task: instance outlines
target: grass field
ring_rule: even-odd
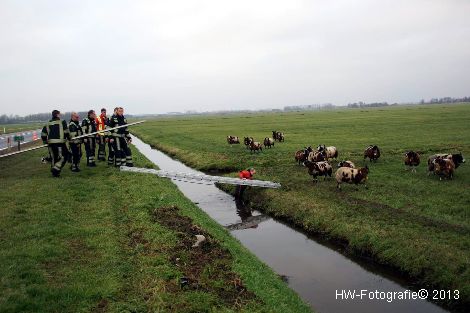
[[[426,167],[427,156],[435,153],[462,152],[464,156],[470,156],[470,104],[453,105],[396,107],[369,109],[346,109],[333,111],[194,117],[179,117],[153,120],[133,128],[133,132],[144,141],[200,170],[219,170],[233,172],[252,166],[258,170],[255,178],[278,181],[284,186],[281,190],[250,189],[248,195],[252,205],[270,214],[290,221],[307,230],[346,243],[352,252],[369,256],[378,262],[396,268],[410,277],[420,286],[431,286],[459,290],[461,297],[450,304],[470,303],[470,169],[467,163],[457,169],[453,181],[441,181],[435,176],[427,176]],[[337,191],[334,178],[313,184],[305,168],[294,163],[294,152],[308,145],[315,147],[320,144],[333,145],[339,149],[339,159],[350,159],[360,166],[367,163],[370,168],[368,190],[361,186],[358,190],[352,185],[343,186],[343,191]],[[228,146],[226,135],[251,136],[260,142],[273,130],[283,131],[286,137],[285,142],[253,155],[242,145]],[[406,150],[422,151],[422,163],[415,174],[405,170],[402,158]],[[370,143],[381,147],[382,157],[375,163],[363,162],[363,151]]]
[[[100,163],[93,169],[83,167],[82,173],[72,173],[67,166],[59,179],[52,178],[48,166],[39,162],[46,150],[38,150],[0,160],[0,273],[0,312],[249,312],[309,312],[310,310],[281,279],[249,252],[224,229],[183,196],[170,181],[143,174],[121,173]],[[204,234],[208,240],[199,248],[192,248],[195,234]],[[151,167],[150,163],[134,149],[136,166]],[[181,278],[189,279],[186,284]]]
[[[42,128],[44,125],[44,123],[27,123],[25,124],[0,124],[0,135],[4,133],[4,129],[6,134],[15,132],[24,131]]]

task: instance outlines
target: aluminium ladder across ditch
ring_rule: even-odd
[[[121,171],[152,174],[159,176],[191,183],[206,184],[220,183],[222,184],[241,185],[268,188],[280,188],[281,184],[274,182],[259,180],[246,180],[237,178],[216,176],[207,175],[203,174],[187,173],[172,171],[168,171],[134,167],[120,166]]]

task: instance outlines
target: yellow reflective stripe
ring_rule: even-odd
[[[59,138],[62,139],[64,138],[64,131],[62,123],[59,125]]]
[[[61,138],[63,139],[48,139],[48,143],[65,143],[65,139]]]
[[[62,120],[54,120],[56,121],[52,121],[48,122],[48,125],[51,126],[61,124]]]

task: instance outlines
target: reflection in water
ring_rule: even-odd
[[[252,217],[252,209],[249,207],[245,205],[244,201],[240,199],[236,199],[235,202],[237,214],[239,215],[242,220],[242,222],[244,222],[250,217]]]
[[[251,228],[252,229],[256,229],[259,224],[272,218],[271,217],[261,214],[253,216],[253,212],[251,208],[245,205],[242,200],[237,199],[235,202],[237,215],[241,218],[241,222],[224,226],[230,231],[247,229]]]

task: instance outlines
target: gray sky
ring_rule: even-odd
[[[330,102],[339,106],[356,101],[384,101],[393,102],[418,101],[422,98],[470,95],[470,1],[464,0],[355,0],[260,1],[254,0],[120,1],[59,0],[55,1],[0,0],[0,114],[24,114],[50,111],[55,108],[65,111],[94,109],[124,105],[128,113],[164,113],[168,111],[272,108]]]

